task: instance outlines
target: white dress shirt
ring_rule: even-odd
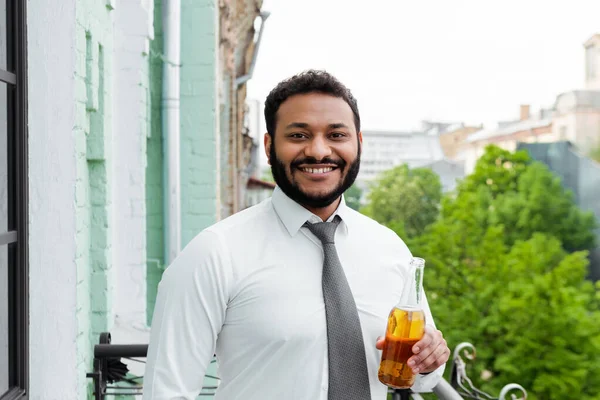
[[[303,224],[307,222],[322,222],[319,218],[286,196],[280,189],[276,187],[272,198],[217,223],[197,235],[166,270],[159,287],[153,320],[144,381],[143,400],[195,399],[201,389],[205,372],[213,354],[217,355],[220,381],[215,400],[268,400],[273,399],[326,400],[328,387],[327,333],[322,288],[323,251],[320,241]],[[404,242],[392,231],[346,206],[343,199],[336,212],[342,220],[336,232],[336,248],[357,306],[363,332],[372,400],[385,400],[387,388],[377,380],[381,353],[375,346],[377,337],[384,336],[389,312],[399,301],[411,254]],[[414,389],[426,392],[437,383],[444,370],[443,366],[431,374],[417,377]],[[434,325],[426,298],[423,298],[427,324]]]

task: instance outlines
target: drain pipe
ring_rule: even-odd
[[[163,65],[162,110],[163,158],[163,174],[165,229],[164,228],[165,265],[169,265],[178,254],[181,248],[181,195],[180,172],[180,53],[181,7],[180,0],[162,0],[163,44],[164,60]]]

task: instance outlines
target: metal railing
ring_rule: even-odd
[[[134,376],[129,373],[127,365],[121,361],[122,359],[145,363],[141,358],[147,357],[148,344],[133,344],[129,345],[117,344],[111,344],[111,333],[105,332],[100,335],[99,344],[94,346],[93,371],[85,375],[93,381],[95,400],[107,400],[107,397],[128,395],[133,396],[141,396],[143,388],[143,376]],[[463,357],[468,360],[474,360],[476,352],[474,346],[469,343],[461,343],[454,351],[451,363],[451,378],[450,382],[443,379],[434,387],[433,391],[440,400],[461,400],[465,399],[486,400],[527,400],[527,394],[524,388],[514,383],[504,386],[498,397],[494,397],[476,388],[466,373],[466,363]],[[410,390],[401,390],[389,389],[392,400],[422,400],[423,396]],[[204,386],[200,396],[214,396],[217,386]],[[218,380],[217,376],[206,376]]]

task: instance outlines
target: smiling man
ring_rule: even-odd
[[[362,139],[357,103],[348,89],[327,72],[308,71],[280,83],[269,95],[265,103],[266,134],[264,144],[277,186],[271,199],[226,219],[202,231],[166,270],[160,285],[155,309],[144,384],[144,400],[195,399],[202,387],[204,373],[214,353],[218,357],[220,382],[215,399],[379,400],[386,400],[386,387],[378,382],[377,373],[388,313],[400,298],[412,253],[394,232],[344,205],[343,193],[354,183],[359,170]],[[408,362],[417,376],[414,387],[420,391],[431,389],[439,380],[450,352],[440,331],[436,329],[426,300],[423,301],[428,324],[424,337],[413,346],[414,354]]]

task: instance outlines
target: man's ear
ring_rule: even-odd
[[[270,154],[271,154],[272,138],[270,134],[269,133],[265,133],[264,136],[264,147],[267,158],[267,161],[269,165],[271,165]]]
[[[359,149],[362,154],[363,138],[362,132],[358,132],[358,137],[360,148],[361,149]]]

